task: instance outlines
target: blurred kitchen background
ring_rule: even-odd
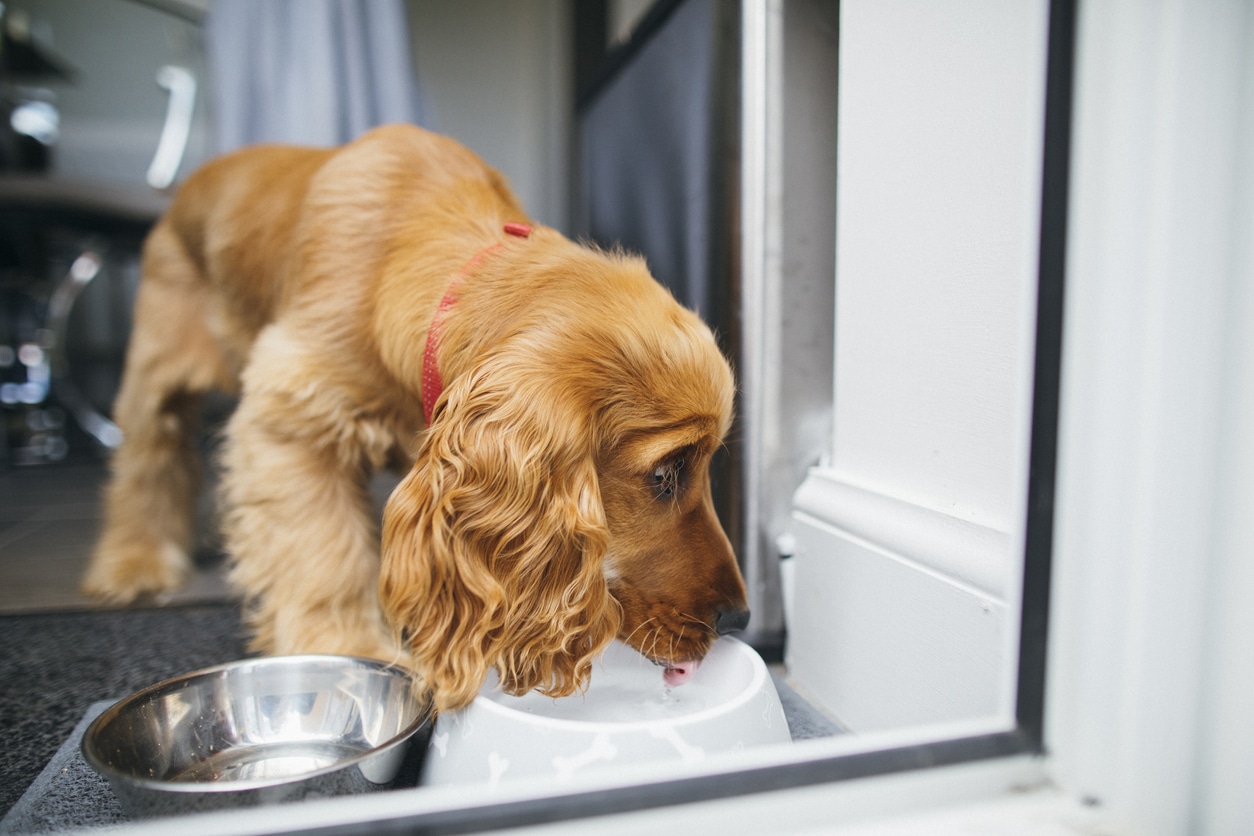
[[[572,83],[569,4],[547,0],[520,2],[247,3],[120,0],[19,0],[2,6],[3,183],[0,187],[0,268],[3,272],[4,315],[0,328],[4,441],[0,461],[11,466],[57,461],[116,441],[106,420],[128,331],[129,311],[138,277],[137,244],[178,180],[213,154],[253,141],[287,141],[326,145],[346,141],[377,123],[408,120],[456,135],[504,171],[538,219],[568,230]]]
[[[367,3],[335,0],[5,0],[0,12],[0,500],[0,612],[90,607],[74,588],[97,525],[96,497],[108,451],[120,435],[108,418],[125,351],[143,236],[180,180],[213,154],[259,140],[335,145],[378,123],[410,121],[458,138],[505,174],[535,219],[575,236],[644,252],[656,276],[712,325],[736,366],[741,332],[734,234],[738,220],[739,9],[715,0],[377,0]],[[744,528],[742,429],[738,426],[717,464],[716,501],[729,534],[747,556],[759,643],[782,648],[782,609],[774,557],[755,559],[759,537]],[[211,525],[206,525],[200,575],[176,601],[226,597]],[[224,399],[211,407],[211,419],[224,417],[232,404]]]

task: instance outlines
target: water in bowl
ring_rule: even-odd
[[[641,657],[638,663],[607,661],[594,667],[590,686],[584,694],[558,699],[547,697],[534,691],[519,697],[508,695],[498,690],[487,696],[494,701],[509,708],[531,714],[571,721],[620,723],[668,720],[696,713],[719,704],[727,695],[720,695],[714,683],[702,681],[699,674],[683,685],[668,687],[663,682],[661,669]]]

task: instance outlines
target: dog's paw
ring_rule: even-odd
[[[83,593],[102,602],[119,606],[128,604],[143,596],[166,593],[181,587],[189,574],[191,562],[185,551],[169,542],[148,548],[132,545],[121,548],[109,548],[102,546],[93,557],[80,586]]]

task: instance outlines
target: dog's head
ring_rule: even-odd
[[[708,328],[653,280],[641,261],[577,248],[563,241],[528,242],[523,260],[503,255],[470,280],[444,335],[441,364],[449,381],[412,469],[390,498],[385,515],[380,595],[390,622],[403,634],[438,711],[459,707],[473,699],[489,668],[497,668],[505,691],[569,695],[584,687],[594,659],[616,635],[660,665],[672,666],[701,659],[717,635],[743,628],[748,619],[744,583],[712,504],[708,465],[731,423],[734,380]]]

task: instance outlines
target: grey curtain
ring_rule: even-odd
[[[711,236],[714,198],[711,189],[716,164],[713,157],[715,92],[716,10],[714,0],[691,0],[681,3],[665,23],[585,105],[579,115],[581,207],[580,232],[603,244],[621,244],[631,251],[645,255],[655,276],[683,302],[716,327],[712,302]]]
[[[429,126],[430,120],[410,53],[404,1],[398,0],[215,0],[205,21],[206,39],[215,108],[217,151],[223,151],[258,142],[281,142],[324,146],[344,143],[379,123],[406,122]]]

